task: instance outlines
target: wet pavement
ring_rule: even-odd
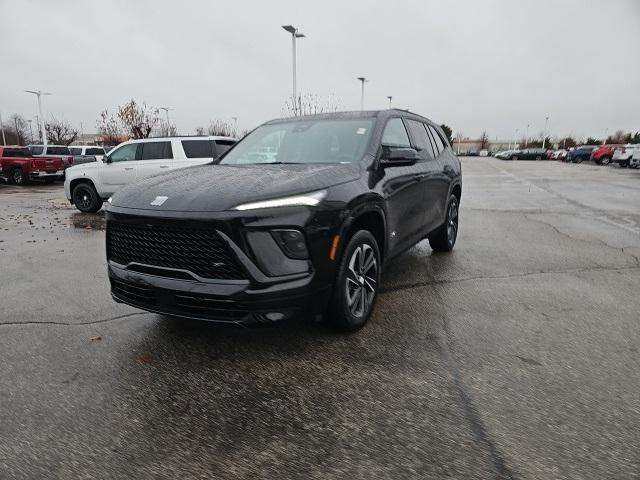
[[[640,478],[640,171],[552,162],[503,162],[493,159],[465,158],[460,237],[452,254],[433,254],[425,241],[387,266],[376,311],[365,330],[346,336],[304,319],[268,328],[236,329],[168,319],[112,302],[105,269],[103,215],[83,215],[67,205],[61,185],[0,186],[0,478],[348,478],[355,479],[444,478],[585,479]]]

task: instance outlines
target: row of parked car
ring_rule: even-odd
[[[607,165],[611,163],[616,163],[625,168],[629,167],[636,168],[640,167],[640,144],[604,144],[599,146],[589,145],[584,145],[568,149],[550,150],[539,148],[509,150],[496,153],[494,157],[506,160],[535,160],[552,159],[566,162],[579,163],[586,160],[590,160],[599,165]]]
[[[131,140],[117,146],[107,153],[103,146],[62,146],[58,145],[0,146],[0,176],[12,184],[23,185],[30,181],[42,181],[49,183],[69,177],[74,182],[70,184],[70,188],[76,187],[79,178],[92,188],[85,187],[77,192],[74,198],[71,191],[68,198],[73,198],[77,207],[83,211],[97,211],[105,199],[118,188],[141,178],[162,172],[166,169],[175,169],[208,162],[220,155],[236,142],[234,138],[203,136],[195,137],[153,138],[138,140]]]

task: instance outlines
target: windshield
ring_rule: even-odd
[[[220,162],[220,164],[266,164],[273,163],[294,164],[298,163],[309,164],[325,163],[330,164],[345,164],[359,161],[364,153],[371,134],[373,119],[369,118],[360,119],[333,119],[302,121],[294,121],[263,126],[256,129],[235,146]]]

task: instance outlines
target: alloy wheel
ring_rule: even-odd
[[[86,209],[89,208],[92,202],[92,194],[85,188],[77,188],[75,194],[75,202],[78,207],[82,209]]]
[[[366,315],[374,300],[377,286],[378,270],[378,266],[375,253],[370,245],[363,243],[355,249],[349,261],[346,279],[346,296],[348,309],[353,316],[359,318]]]
[[[450,244],[453,245],[457,237],[458,225],[458,207],[457,202],[451,200],[447,213],[447,238]]]

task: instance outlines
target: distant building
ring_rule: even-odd
[[[454,137],[452,144],[453,152],[463,154],[471,151],[475,151],[477,152],[481,150],[482,142],[480,139],[471,139],[467,138],[460,140]],[[486,145],[486,149],[493,153],[518,147],[517,142],[500,140],[493,141],[488,141]]]

